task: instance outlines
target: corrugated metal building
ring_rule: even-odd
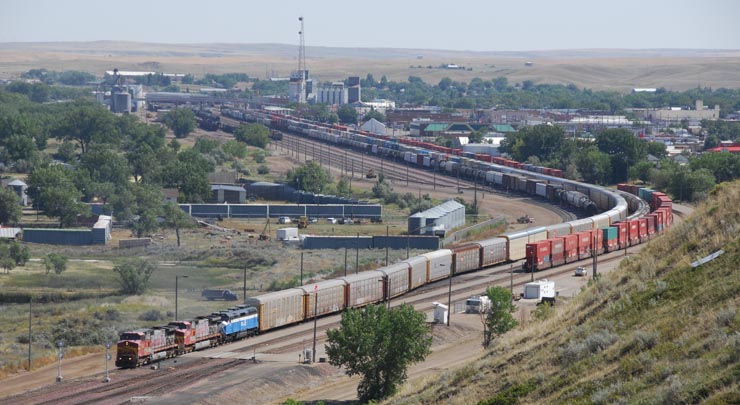
[[[242,204],[246,202],[246,191],[242,186],[224,185],[211,185],[211,202],[220,203],[228,202],[229,203]]]
[[[465,224],[465,206],[453,200],[449,200],[444,203],[425,211],[417,213],[409,217],[408,222],[408,230],[409,234],[421,234],[444,235],[447,231]]]

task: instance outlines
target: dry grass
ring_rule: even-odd
[[[719,185],[708,201],[681,225],[676,227],[664,237],[651,243],[638,255],[625,261],[619,270],[609,274],[574,298],[571,304],[558,307],[554,316],[507,334],[477,361],[460,368],[406,387],[388,403],[601,403],[694,403],[704,401],[724,403],[738,402],[740,363],[740,316],[737,309],[740,304],[740,239],[737,232],[740,225],[740,183]],[[722,248],[727,252],[711,263],[694,269],[689,266],[690,262]]]

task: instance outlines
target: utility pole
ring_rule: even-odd
[[[313,338],[312,359],[312,363],[315,363],[316,355],[316,344],[317,324],[317,303],[318,299],[317,294],[317,290],[318,286],[316,284],[314,287],[314,319]]]
[[[359,233],[357,233],[356,240],[356,260],[355,271],[357,275],[359,272]]]
[[[346,278],[347,274],[347,247],[345,247],[344,252],[344,275]]]
[[[597,278],[597,245],[598,235],[594,234],[593,245],[593,251],[592,249],[593,257],[593,267],[592,271],[593,275],[592,276],[595,282]]]
[[[32,297],[29,297],[29,312],[28,335],[28,371],[31,371],[32,367]]]
[[[386,230],[386,234],[385,245],[386,249],[385,262],[385,266],[388,266],[389,246],[389,226],[387,223]]]
[[[243,296],[244,304],[246,305],[247,300],[246,289],[246,280],[247,272],[247,268],[245,265],[244,269],[243,280]]]
[[[453,309],[451,301],[451,297],[452,281],[453,275],[452,270],[452,266],[450,266],[449,278],[448,297],[448,311],[447,324],[448,328],[450,326],[450,322],[451,316]]]
[[[300,285],[303,286],[303,262],[304,252],[301,252],[300,270]]]

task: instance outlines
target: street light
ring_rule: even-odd
[[[61,372],[61,362],[64,356],[64,352],[63,349],[64,345],[64,341],[63,340],[59,340],[58,342],[57,340],[57,346],[59,350],[58,357],[58,374],[56,379],[57,383],[61,383],[63,379]]]
[[[176,283],[175,290],[176,294],[175,299],[175,320],[178,320],[178,282],[179,278],[188,278],[188,276],[186,275],[176,275],[175,280],[176,278]]]

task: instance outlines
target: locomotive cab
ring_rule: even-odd
[[[125,332],[120,335],[120,339],[117,345],[117,352],[115,366],[123,368],[129,368],[139,366],[139,349],[144,338],[144,332]]]

